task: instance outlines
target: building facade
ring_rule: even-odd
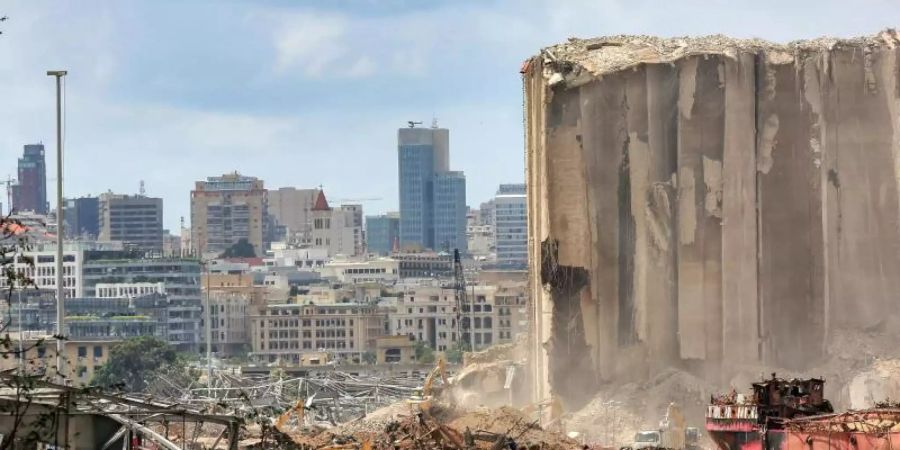
[[[47,185],[45,155],[45,150],[43,144],[24,145],[23,157],[18,159],[17,182],[12,187],[12,202],[11,209],[18,211],[32,211],[39,214],[47,214],[49,209],[47,198]]]
[[[388,314],[390,335],[404,335],[424,343],[436,351],[442,352],[454,347],[458,340],[477,351],[499,344],[509,343],[528,330],[526,283],[509,283],[471,286],[467,288],[465,303],[461,304],[457,315],[457,291],[450,286],[405,286]]]
[[[443,352],[454,347],[459,337],[457,322],[456,291],[450,288],[435,286],[412,286],[403,289],[401,293],[389,314],[389,329],[391,335],[407,336],[425,344],[436,351]]]
[[[319,191],[314,205],[311,211],[313,225],[310,245],[314,248],[325,248],[328,252],[328,256],[332,257],[337,255],[350,256],[361,255],[364,251],[362,205],[342,205],[336,208],[330,207],[323,191]]]
[[[243,238],[253,246],[256,256],[262,255],[266,249],[264,238],[265,218],[267,214],[267,194],[262,180],[254,177],[243,176],[236,172],[216,177],[210,177],[205,181],[196,181],[195,188],[191,193],[191,242],[196,255],[220,254]]]
[[[465,178],[463,172],[449,171],[449,130],[440,128],[435,125],[430,128],[415,128],[411,121],[410,127],[398,130],[400,229],[400,248],[407,251],[459,249],[464,253],[467,245],[465,237],[466,221],[465,190]]]
[[[393,212],[383,215],[371,216],[367,216],[365,220],[366,232],[366,241],[367,253],[385,256],[394,251],[395,245],[399,251],[400,217],[398,212]]]
[[[98,285],[132,283],[164,283],[165,293],[172,306],[168,311],[168,340],[183,349],[196,349],[201,337],[200,321],[202,309],[200,279],[202,266],[198,260],[177,258],[141,258],[133,253],[125,252],[86,252],[83,267],[84,297],[97,297]]]
[[[299,366],[303,353],[327,352],[331,359],[359,363],[363,360],[363,356],[366,352],[375,351],[375,340],[385,334],[386,313],[380,311],[376,306],[365,304],[348,303],[326,305],[292,304],[272,304],[267,306],[263,314],[250,317],[251,325],[252,359],[262,363],[279,363]]]
[[[399,253],[392,255],[392,259],[398,261],[399,272],[400,278],[443,278],[452,277],[454,272],[452,256],[446,253],[425,252],[421,253]]]
[[[163,250],[163,202],[161,198],[154,198],[141,195],[124,195],[109,193],[100,194],[99,203],[99,235],[98,240],[103,242],[120,241],[127,248],[161,255]]]
[[[468,245],[466,235],[466,216],[467,212],[466,199],[466,182],[463,172],[455,171],[449,171],[436,174],[434,178],[434,210],[433,214],[434,220],[434,249],[451,252],[458,249],[462,254],[466,254]]]
[[[165,282],[138,282],[136,283],[99,283],[94,286],[94,293],[97,298],[131,298],[153,294],[166,294]]]
[[[249,350],[249,324],[247,318],[251,308],[251,297],[246,293],[233,291],[211,290],[209,298],[212,352],[220,356],[230,356],[245,353]],[[204,332],[203,341],[205,343],[206,334]]]
[[[292,187],[283,187],[276,190],[268,190],[268,213],[274,217],[278,225],[285,227],[285,237],[287,241],[292,242],[307,243],[310,238],[312,226],[311,211],[319,191],[318,189],[299,189]]]
[[[38,376],[56,376],[57,370],[56,366],[57,360],[56,356],[57,346],[56,338],[52,334],[37,332],[14,333],[10,336],[12,348],[18,348],[20,340],[24,351],[21,358],[0,358],[0,370],[9,371],[24,367],[27,374]],[[65,378],[75,386],[81,387],[89,385],[97,369],[107,362],[111,347],[122,340],[110,337],[99,339],[71,339],[67,338],[63,344],[63,358],[66,362],[65,367]]]
[[[400,248],[417,250],[435,248],[434,235],[434,177],[436,173],[449,171],[449,130],[438,128],[417,128],[412,127],[398,129],[399,186],[400,226]]]
[[[181,351],[196,351],[197,345],[185,343],[184,322],[183,314],[186,303],[182,300],[172,299],[163,294],[153,293],[129,298],[79,298],[67,300],[66,309],[67,332],[75,338],[100,338],[105,336],[123,339],[130,337],[149,335],[167,341]],[[199,307],[188,321],[196,328],[200,327]]]
[[[266,267],[286,267],[291,266],[303,270],[315,270],[323,267],[329,259],[328,250],[324,248],[296,248],[283,247],[279,248],[273,248],[271,257],[262,259]]]
[[[363,261],[341,260],[335,260],[327,262],[319,271],[323,278],[329,278],[341,282],[354,284],[375,282],[388,284],[396,282],[399,278],[399,261],[389,258],[380,258]]]
[[[37,288],[43,290],[55,291],[57,286],[56,279],[56,245],[47,243],[32,244],[31,249],[14,258],[13,267],[21,272],[32,281]],[[63,290],[66,298],[79,297],[83,295],[83,280],[82,273],[84,254],[82,247],[74,243],[64,243],[63,250],[63,279],[64,285]],[[7,277],[0,277],[0,289],[7,287]]]
[[[502,184],[499,189],[494,199],[495,240],[497,263],[504,266],[526,267],[527,263],[527,201],[525,184]]]
[[[70,239],[75,239],[96,240],[100,234],[99,198],[90,196],[64,200],[64,204],[65,236]]]

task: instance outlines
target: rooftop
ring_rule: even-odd
[[[782,44],[758,39],[738,39],[720,35],[664,38],[641,35],[615,35],[588,39],[570,38],[567,42],[544,48],[540,55],[547,62],[565,65],[573,64],[596,76],[624,70],[642,64],[670,63],[694,55],[718,54],[733,57],[741,52],[764,53],[768,60],[780,64],[793,62],[799,54],[843,47],[882,48],[892,49],[900,45],[900,33],[893,29],[887,29],[875,35],[844,39],[825,37]]]

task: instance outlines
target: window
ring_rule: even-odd
[[[82,358],[87,357],[87,347],[85,346],[79,346],[77,350],[77,354],[79,358]]]
[[[94,346],[93,349],[93,357],[96,358],[101,358],[103,355],[103,348],[100,346]]]

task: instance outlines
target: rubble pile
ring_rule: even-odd
[[[494,408],[479,408],[469,412],[449,423],[451,427],[458,430],[468,430],[478,439],[496,443],[498,438],[509,439],[516,442],[519,447],[560,448],[575,448],[580,446],[579,442],[574,441],[561,433],[545,430],[540,427],[537,420],[528,417],[519,410],[508,407]]]
[[[513,408],[505,407],[496,409],[482,408],[466,411],[444,404],[437,404],[421,411],[416,404],[401,402],[377,411],[365,417],[311,436],[307,434],[290,434],[294,446],[310,448],[376,449],[491,449],[514,448],[567,449],[581,448],[581,444],[559,433],[542,429],[535,420]]]
[[[619,446],[631,442],[637,430],[656,429],[669,404],[674,403],[679,406],[689,425],[699,426],[703,423],[707,403],[714,388],[710,383],[688,373],[674,369],[666,369],[647,381],[605,386],[584,408],[571,414],[563,419],[566,429],[584,435],[587,441],[603,443],[608,446]]]

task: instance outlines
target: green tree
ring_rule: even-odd
[[[243,237],[227,249],[225,251],[222,255],[223,258],[251,258],[256,257],[254,246]]]
[[[446,359],[449,363],[458,364],[462,363],[465,353],[470,351],[469,343],[463,342],[458,342],[446,351],[445,354]]]
[[[416,341],[414,346],[416,361],[419,363],[430,364],[435,362],[434,351],[424,342],[420,341]]]
[[[150,382],[164,374],[169,377],[173,374],[182,374],[187,372],[182,361],[174,348],[166,342],[151,336],[142,336],[127,339],[112,346],[108,361],[96,371],[92,383],[97,386],[119,386],[126,391],[137,392],[145,390]]]
[[[366,351],[362,356],[362,361],[367,364],[375,364],[377,361],[377,357],[374,351]]]

